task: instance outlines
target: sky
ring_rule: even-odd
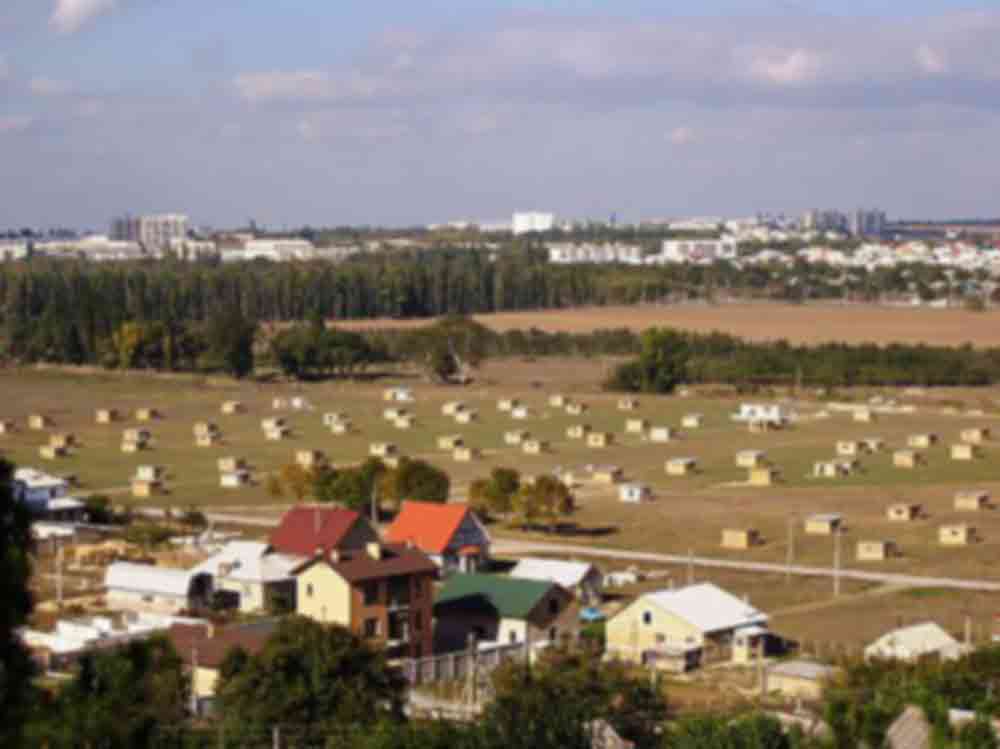
[[[281,0],[0,0],[0,227],[43,226],[106,227],[113,215],[181,211],[200,224],[226,227],[253,219],[266,226],[369,224],[396,226],[460,219],[504,219],[516,210],[548,210],[564,217],[632,219],[700,215],[796,214],[811,208],[879,207],[898,218],[1000,216],[997,175],[1000,171],[1000,2],[963,4],[933,0],[670,0]]]

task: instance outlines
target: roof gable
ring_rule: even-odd
[[[467,505],[463,503],[440,503],[409,501],[404,501],[400,511],[386,532],[386,539],[393,543],[412,543],[418,548],[427,553],[440,554],[446,550],[465,519],[471,514]]]
[[[451,604],[467,604],[471,606],[489,606],[502,618],[523,619],[529,615],[548,592],[557,585],[550,582],[520,579],[488,574],[454,574],[447,581],[435,600],[435,606]]]
[[[346,509],[311,506],[313,507],[296,507],[285,513],[280,524],[270,535],[269,544],[275,551],[302,556],[314,556],[320,549],[324,553],[339,548],[351,530],[362,519],[358,512]]]

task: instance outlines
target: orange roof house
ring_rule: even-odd
[[[390,543],[411,545],[427,554],[445,571],[473,572],[479,569],[488,561],[491,541],[485,527],[472,510],[464,503],[440,503],[404,501],[400,511],[393,522],[386,531],[386,540]]]

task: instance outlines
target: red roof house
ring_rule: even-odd
[[[438,565],[448,571],[455,570],[473,572],[479,569],[488,561],[491,540],[483,524],[466,504],[404,501],[396,518],[386,531],[386,540],[390,543],[412,545],[431,557]]]
[[[299,506],[286,512],[277,528],[270,534],[269,545],[274,551],[285,554],[310,557],[320,554],[327,555],[332,549],[337,551],[363,549],[367,543],[378,541],[378,536],[367,520],[357,512],[348,509],[316,506]]]

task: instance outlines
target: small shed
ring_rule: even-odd
[[[675,457],[667,460],[665,464],[666,473],[671,476],[685,476],[693,474],[696,471],[697,465],[696,459],[691,457]]]
[[[286,423],[285,419],[281,417],[269,417],[271,418],[266,418],[261,421],[261,427],[263,431],[268,431],[285,427]]]
[[[587,446],[591,448],[606,448],[613,444],[614,440],[613,436],[609,433],[603,432],[590,432],[587,436]]]
[[[44,445],[39,448],[39,456],[44,459],[49,460],[53,460],[64,457],[69,453],[66,447],[49,445]]]
[[[247,464],[244,458],[227,456],[229,457],[225,457],[219,458],[217,462],[218,470],[222,473],[229,473],[244,470],[247,468]]]
[[[856,549],[856,557],[857,561],[865,562],[874,561],[884,561],[890,558],[898,556],[898,548],[894,542],[886,540],[863,540],[857,542]]]
[[[785,660],[777,663],[767,669],[765,677],[765,692],[769,694],[775,693],[787,698],[804,700],[812,702],[821,700],[826,685],[838,674],[838,668],[808,660]]]
[[[44,415],[40,414],[32,414],[29,416],[28,423],[29,429],[36,431],[40,431],[49,428],[52,423],[50,419]]]
[[[748,479],[747,483],[751,486],[755,486],[759,487],[770,486],[777,482],[779,475],[776,469],[769,467],[757,467],[748,470]]]
[[[924,449],[932,447],[937,441],[937,436],[932,433],[919,433],[909,435],[907,439],[907,446],[916,449]]]
[[[109,408],[96,409],[95,416],[95,421],[99,424],[109,424],[115,422],[119,419],[119,413],[117,409]]]
[[[980,490],[964,490],[956,493],[954,497],[954,509],[958,511],[979,511],[989,507],[990,499],[990,493]]]
[[[518,420],[525,420],[531,417],[530,409],[526,406],[521,405],[512,409],[510,413],[512,418]]]
[[[977,538],[975,528],[965,523],[940,526],[938,534],[939,543],[944,546],[964,546],[974,542]]]
[[[555,394],[551,394],[548,399],[548,406],[555,408],[565,408],[567,404],[567,399],[565,395],[557,393]]]
[[[414,398],[413,394],[410,388],[406,387],[392,387],[383,391],[383,400],[394,402],[413,402]]]
[[[437,445],[439,449],[451,451],[463,444],[463,439],[461,435],[444,435],[437,438]]]
[[[913,469],[923,464],[924,460],[922,454],[914,450],[906,449],[902,450],[898,450],[893,453],[893,466],[898,468]]]
[[[977,459],[981,454],[981,450],[977,444],[967,443],[955,443],[950,446],[950,456],[952,460],[959,461],[971,461]]]
[[[392,469],[396,469],[400,467],[402,460],[404,456],[398,453],[394,454],[388,455],[381,459],[384,465]]]
[[[590,433],[591,429],[590,425],[586,424],[575,424],[568,427],[566,431],[567,438],[572,439],[583,439]]]
[[[841,440],[836,442],[836,455],[844,457],[857,457],[864,449],[863,443],[855,440]]]
[[[460,401],[450,401],[443,404],[441,410],[442,414],[448,416],[454,416],[459,412],[465,410],[466,404]]]
[[[160,481],[156,480],[148,480],[135,478],[131,482],[131,492],[134,497],[141,498],[148,498],[160,493],[162,490],[162,485]]]
[[[335,424],[350,420],[349,419],[346,413],[338,411],[325,412],[322,417],[322,422],[325,427],[331,427]]]
[[[744,468],[755,468],[765,466],[767,463],[766,455],[763,451],[755,450],[742,450],[736,454],[736,466]]]
[[[806,517],[804,527],[805,533],[809,535],[816,535],[829,536],[841,530],[843,523],[842,515],[838,513],[819,513]]]
[[[854,462],[843,460],[834,460],[832,461],[819,461],[814,463],[812,475],[815,478],[839,478],[848,476],[853,473],[855,466]]]
[[[583,415],[588,410],[588,406],[586,404],[578,402],[568,402],[565,406],[566,415],[577,416]]]
[[[206,432],[196,435],[195,442],[197,447],[206,448],[217,446],[221,443],[221,435],[217,432]]]
[[[887,509],[886,515],[888,520],[892,522],[910,522],[919,518],[922,512],[922,505],[915,503],[911,503],[901,502],[890,505]]]
[[[507,445],[514,446],[521,445],[526,441],[531,439],[530,433],[523,430],[510,430],[505,432],[504,437],[504,443]]]
[[[218,426],[212,422],[202,421],[194,423],[193,432],[196,437],[203,435],[219,433]]]
[[[453,459],[457,462],[470,462],[479,458],[480,456],[480,450],[474,447],[462,445],[453,449]]]
[[[466,409],[456,413],[454,416],[455,422],[459,424],[470,424],[478,419],[478,412],[473,409]]]
[[[637,399],[629,397],[619,398],[617,405],[618,409],[624,411],[632,411],[637,410],[639,406],[639,402]]]
[[[302,449],[295,452],[295,461],[297,465],[310,470],[326,464],[327,460],[326,456],[322,451],[315,449]]]
[[[881,452],[884,448],[884,440],[877,437],[871,437],[862,439],[862,444],[864,445],[864,449],[869,453],[874,453]]]
[[[244,470],[237,470],[224,472],[220,474],[220,488],[237,489],[249,485],[250,481],[250,475],[248,471]]]
[[[15,431],[15,427],[13,422],[5,419],[6,420],[0,420],[0,435],[4,435],[11,434]]]
[[[352,429],[352,422],[348,419],[336,422],[330,425],[329,428],[332,434],[337,435],[344,435],[350,433]]]
[[[697,429],[703,427],[703,415],[699,413],[693,413],[684,415],[681,422],[682,428],[689,429]]]
[[[162,479],[164,474],[164,470],[161,466],[149,465],[139,465],[136,470],[135,479],[143,481],[158,481]]]
[[[745,529],[723,529],[722,534],[721,547],[727,549],[742,550],[746,550],[762,543],[762,539],[757,529],[747,528]]]
[[[649,427],[649,423],[646,419],[638,418],[631,419],[627,419],[625,423],[625,432],[631,434],[641,434]]]
[[[142,428],[129,428],[124,430],[123,431],[123,441],[127,442],[146,443],[151,439],[151,434],[149,430]]]
[[[624,480],[624,472],[619,466],[611,465],[595,466],[592,472],[592,479],[596,484],[612,485],[617,484]]]
[[[976,445],[982,444],[990,439],[990,429],[985,427],[975,427],[961,430],[959,439],[963,442]]]
[[[653,496],[651,488],[646,484],[634,482],[623,484],[619,487],[619,498],[622,503],[640,503],[652,500]]]
[[[242,402],[234,400],[222,402],[221,409],[221,413],[224,415],[233,415],[245,412],[244,404]]]
[[[265,430],[265,439],[268,441],[282,441],[290,436],[290,430],[284,426],[279,426]]]
[[[407,414],[397,418],[393,422],[394,428],[402,430],[411,430],[416,424],[416,418],[411,414]]]
[[[505,412],[511,412],[517,407],[521,405],[519,400],[514,398],[504,398],[498,400],[497,405],[498,411]]]
[[[142,407],[136,410],[135,415],[136,420],[140,422],[149,422],[161,418],[161,413],[158,409],[151,407]]]
[[[522,447],[523,452],[526,454],[538,455],[548,451],[548,444],[546,441],[535,439],[529,439],[523,442]]]
[[[385,458],[398,454],[398,449],[396,444],[381,442],[370,443],[369,451],[369,455],[374,457]]]
[[[662,426],[650,428],[649,435],[650,441],[656,443],[666,443],[672,441],[675,436],[674,432],[670,427]]]
[[[865,423],[871,423],[875,421],[875,413],[869,408],[857,408],[853,410],[852,418],[854,422]]]
[[[67,448],[71,447],[76,443],[75,436],[71,433],[59,433],[50,435],[48,443],[51,447]]]
[[[273,410],[285,410],[289,408],[289,402],[287,398],[281,397],[275,397],[272,401],[272,406]]]
[[[132,454],[137,453],[142,450],[146,449],[148,443],[144,441],[140,442],[125,440],[121,443],[121,453]]]
[[[383,410],[383,418],[387,421],[395,421],[400,418],[409,415],[409,411],[405,408],[401,407],[391,407]]]

